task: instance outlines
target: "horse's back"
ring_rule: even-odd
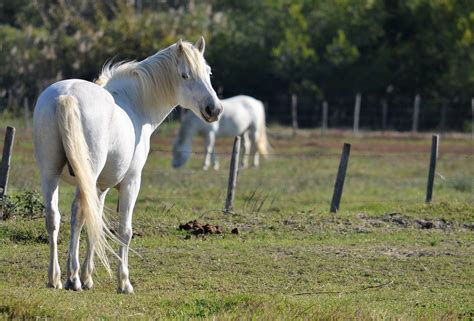
[[[59,96],[64,95],[74,96],[81,107],[81,117],[99,117],[105,113],[114,105],[114,100],[110,93],[101,87],[91,82],[77,79],[69,79],[56,82],[45,89],[39,97],[35,109],[35,116],[37,119],[41,115],[48,115],[53,116],[55,113],[56,103]],[[96,108],[97,105],[101,105],[100,109]]]

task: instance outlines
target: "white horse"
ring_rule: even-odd
[[[172,163],[173,167],[178,168],[184,166],[191,154],[192,141],[195,134],[199,132],[203,133],[205,138],[204,162],[203,169],[207,170],[212,162],[213,168],[217,170],[219,166],[218,160],[215,151],[215,140],[217,136],[230,137],[242,135],[242,144],[243,150],[242,167],[247,167],[248,163],[249,153],[253,158],[253,166],[259,167],[259,153],[266,157],[269,148],[266,134],[265,113],[263,103],[255,98],[243,95],[239,95],[231,98],[221,100],[224,110],[219,120],[211,124],[203,122],[200,118],[191,113],[187,112],[184,117],[178,134],[173,145],[173,159]]]
[[[129,62],[112,65],[105,65],[98,79],[97,84],[77,79],[60,81],[47,88],[39,97],[34,112],[34,136],[35,152],[41,175],[41,182],[45,205],[46,227],[49,235],[50,257],[47,286],[55,288],[62,288],[58,256],[57,241],[60,222],[60,214],[58,208],[58,186],[60,176],[77,185],[71,212],[71,236],[68,255],[66,288],[74,290],[88,289],[93,286],[92,274],[94,266],[93,257],[95,252],[110,274],[107,251],[113,251],[108,243],[106,234],[108,230],[103,218],[104,198],[111,187],[119,190],[119,202],[118,209],[120,216],[117,236],[119,243],[118,292],[123,293],[133,293],[133,288],[129,280],[128,253],[132,232],[132,214],[139,190],[142,170],[150,150],[150,136],[177,104],[191,110],[206,122],[215,122],[223,109],[210,81],[210,69],[204,59],[205,40],[201,37],[194,45],[181,41],[139,62]],[[78,253],[80,232],[85,224],[88,236],[87,256],[80,270]]]

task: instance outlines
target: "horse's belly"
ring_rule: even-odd
[[[63,181],[67,183],[75,186],[77,183],[75,177],[70,175],[69,171],[67,166],[65,166],[62,171],[60,177]]]
[[[230,136],[237,136],[241,135],[244,131],[248,129],[249,125],[249,123],[248,122],[242,123],[229,122],[227,123],[219,126],[218,135],[219,136],[225,136],[223,137]]]
[[[106,165],[100,174],[98,178],[97,184],[100,189],[103,190],[117,186],[123,179],[127,173],[127,169],[121,167]],[[77,184],[75,176],[72,176],[69,171],[67,166],[65,166],[62,171],[60,176],[61,180],[71,185],[76,186]]]
[[[114,162],[108,161],[105,165],[98,178],[98,186],[102,189],[110,188],[118,185],[124,178],[129,170],[131,161],[131,156],[130,159],[122,159],[118,162]]]

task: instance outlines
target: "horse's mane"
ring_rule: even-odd
[[[179,59],[179,54],[176,43],[139,62],[135,61],[123,61],[115,63],[109,62],[105,64],[95,83],[110,91],[124,91],[126,95],[140,95],[144,105],[150,107],[155,104],[160,99],[168,102],[173,100],[175,96],[174,88],[179,78],[177,67]],[[201,77],[205,75],[207,64],[197,48],[188,42],[182,42],[182,54],[190,70],[192,76]]]

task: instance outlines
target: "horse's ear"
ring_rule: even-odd
[[[205,46],[205,40],[203,36],[201,36],[197,41],[195,45],[194,46],[202,53],[200,54],[204,54]]]
[[[182,39],[179,39],[179,40],[176,44],[177,49],[179,54],[181,54],[183,51],[183,44]]]

